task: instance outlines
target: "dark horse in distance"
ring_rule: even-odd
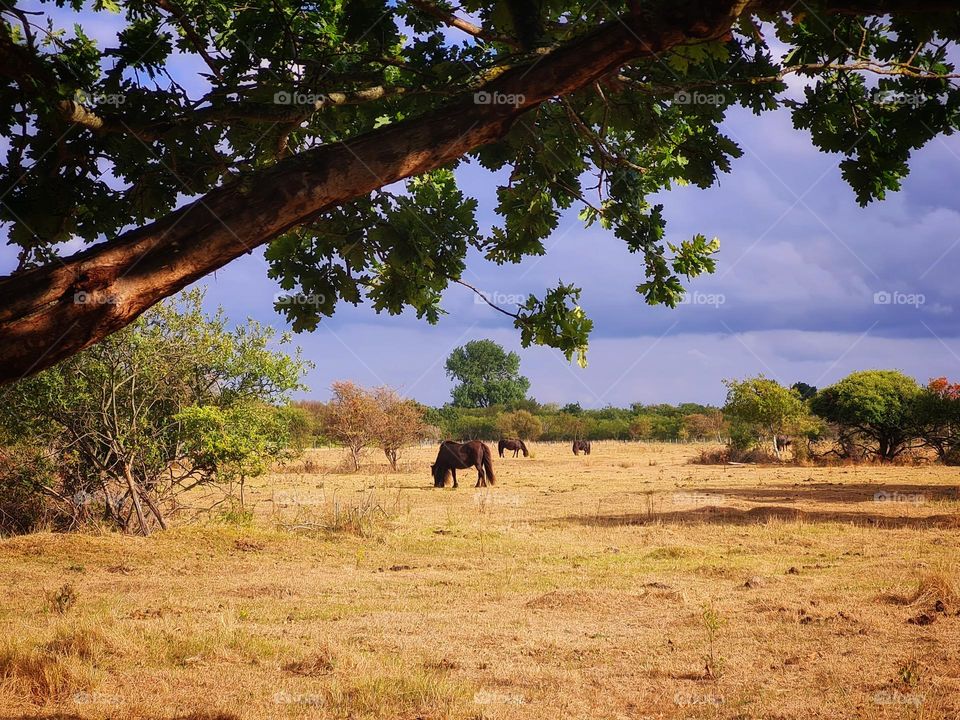
[[[454,488],[458,487],[456,474],[456,470],[474,467],[478,470],[478,478],[475,488],[495,484],[495,476],[492,464],[492,452],[487,445],[479,441],[471,441],[463,444],[448,440],[442,442],[435,463],[430,465],[435,487],[443,487],[448,471],[452,474]]]
[[[499,457],[504,458],[504,450],[512,450],[514,453],[513,457],[517,459],[519,451],[522,451],[524,457],[528,457],[529,455],[528,449],[523,441],[519,439],[500,439],[498,446]]]
[[[572,447],[574,455],[579,456],[582,451],[586,455],[590,455],[591,451],[591,445],[590,441],[586,440],[575,440]]]

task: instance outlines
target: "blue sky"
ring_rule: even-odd
[[[901,369],[923,381],[938,375],[956,376],[960,367],[960,343],[954,275],[960,261],[960,201],[954,189],[960,178],[960,143],[954,138],[939,139],[918,153],[902,192],[862,209],[837,170],[837,159],[814,150],[805,134],[793,130],[786,111],[757,117],[735,112],[725,125],[746,153],[713,189],[679,188],[662,195],[670,238],[682,239],[700,231],[722,239],[717,272],[689,283],[693,302],[673,310],[647,306],[633,289],[642,279],[642,264],[613,235],[597,228],[585,229],[572,211],[547,243],[549,253],[516,266],[497,266],[473,256],[466,280],[499,297],[537,292],[561,279],[582,286],[584,308],[596,323],[585,371],[548,348],[522,349],[508,319],[478,303],[466,289],[453,287],[445,295],[446,316],[434,327],[410,317],[376,316],[369,308],[344,306],[314,333],[296,338],[316,367],[308,379],[314,394],[322,398],[331,381],[348,377],[366,384],[388,383],[425,402],[440,403],[448,399],[450,384],[443,373],[443,361],[452,348],[470,339],[489,337],[520,353],[523,371],[531,380],[531,394],[542,402],[580,402],[586,406],[640,402],[723,401],[722,379],[764,373],[787,384],[799,380],[823,386],[854,370],[877,367]],[[276,288],[265,276],[263,261],[256,255],[243,258],[205,281],[209,302],[223,304],[234,317],[252,316],[275,324],[282,322],[270,309]],[[494,183],[483,171],[469,167],[459,173],[462,189],[479,200],[481,225],[493,223]]]
[[[955,276],[960,260],[960,139],[940,138],[917,153],[902,191],[866,208],[860,208],[837,170],[838,159],[813,149],[806,133],[793,130],[787,111],[756,116],[737,110],[726,121],[724,129],[746,153],[712,189],[681,188],[662,194],[670,239],[681,240],[699,232],[721,238],[717,273],[690,282],[691,302],[675,310],[648,307],[633,288],[644,279],[641,258],[628,254],[622,242],[600,228],[585,229],[572,211],[547,243],[548,255],[501,268],[473,255],[465,280],[500,298],[538,294],[561,279],[583,287],[583,306],[595,323],[586,370],[568,362],[555,350],[521,347],[508,319],[479,302],[466,288],[452,287],[445,296],[447,315],[434,327],[409,316],[377,316],[368,308],[345,305],[315,332],[294,338],[316,367],[307,378],[312,397],[325,398],[331,381],[348,378],[364,384],[389,384],[427,404],[447,401],[451,385],[442,367],[449,350],[471,339],[491,338],[520,353],[522,370],[531,379],[531,395],[543,402],[578,402],[589,407],[636,402],[723,402],[723,379],[763,373],[787,384],[800,380],[822,387],[859,368],[899,368],[924,382],[932,376],[960,376],[960,331]],[[278,287],[267,278],[262,253],[255,251],[202,281],[210,306],[222,305],[234,321],[251,317],[284,328],[284,320],[272,310]],[[459,170],[461,189],[480,201],[480,227],[493,225],[496,179],[476,167]],[[115,31],[108,17],[97,13],[95,35],[106,43]],[[8,248],[0,252],[0,270],[9,271],[13,255]]]

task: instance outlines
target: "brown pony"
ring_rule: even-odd
[[[582,452],[586,455],[590,455],[591,449],[591,445],[590,441],[586,440],[574,440],[573,443],[573,453],[578,456]]]
[[[496,480],[492,464],[492,454],[490,448],[485,444],[479,441],[471,441],[463,444],[448,440],[441,443],[437,458],[431,469],[435,487],[443,487],[448,472],[452,474],[454,488],[458,487],[456,475],[456,470],[474,467],[478,470],[478,479],[475,487],[493,485]]]
[[[528,457],[529,453],[527,448],[523,441],[519,439],[513,439],[509,440],[505,439],[500,439],[498,446],[499,457],[504,458],[504,450],[512,450],[514,453],[513,457],[517,459],[519,451],[523,452],[524,457]]]

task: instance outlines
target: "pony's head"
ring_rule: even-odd
[[[524,458],[529,456],[529,452],[526,445],[525,444],[522,440],[519,440],[519,441],[523,454]]]
[[[451,485],[452,483],[452,474],[450,469],[440,467],[435,463],[431,465],[431,473],[435,487],[443,488],[447,486],[448,477],[451,478]]]

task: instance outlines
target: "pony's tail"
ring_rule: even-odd
[[[524,455],[524,457],[528,457],[529,453],[527,447],[523,441],[519,440],[520,445]]]
[[[491,485],[495,484],[495,480],[496,480],[493,468],[492,458],[492,454],[488,446],[484,443],[483,448],[482,464],[488,484]]]

